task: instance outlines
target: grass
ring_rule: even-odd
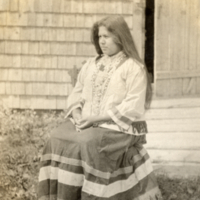
[[[166,175],[157,175],[157,177],[158,183],[162,193],[163,197],[164,200],[200,200],[200,177],[192,177],[188,178],[174,177],[172,178]]]
[[[0,134],[5,140],[0,143],[0,199],[5,200],[9,200],[13,199],[18,200],[36,200],[36,192],[40,158],[45,142],[49,136],[50,130],[55,127],[59,124],[64,121],[64,112],[57,113],[52,111],[36,113],[34,110],[14,111],[4,108],[0,108]]]
[[[52,111],[36,113],[34,110],[14,111],[1,107],[0,110],[0,134],[5,140],[0,143],[0,200],[36,200],[37,183],[39,167],[39,162],[43,147],[45,142],[49,136],[48,134],[52,128],[64,121],[64,112],[57,113]],[[157,175],[158,181],[164,200],[200,200],[200,178],[171,178],[166,175]]]

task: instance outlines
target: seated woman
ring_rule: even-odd
[[[144,119],[145,107],[149,102],[151,93],[148,81],[147,70],[138,55],[129,29],[123,17],[119,16],[113,16],[107,17],[95,23],[92,29],[92,41],[96,49],[98,56],[87,61],[82,68],[79,74],[77,82],[71,94],[68,99],[67,116],[66,122],[62,124],[52,132],[50,140],[47,143],[41,159],[41,167],[39,177],[39,183],[38,200],[105,200],[157,200],[162,198],[160,194],[148,154],[142,145],[146,143],[145,136],[147,132],[147,127]]]

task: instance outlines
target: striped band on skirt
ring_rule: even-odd
[[[45,147],[41,160],[41,166],[39,174],[38,195],[38,200],[158,200],[162,199],[147,151],[146,151],[142,145],[146,142],[145,135],[137,136],[102,128],[90,128],[85,130],[80,133],[76,132],[74,125],[68,120],[53,131],[50,138]]]

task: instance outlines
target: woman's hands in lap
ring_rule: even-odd
[[[78,130],[85,129],[90,127],[96,122],[97,118],[97,116],[93,116],[84,118],[83,119],[81,115],[81,111],[78,107],[76,110],[75,108],[72,112],[72,118],[74,119],[75,125],[78,129]]]
[[[111,117],[108,115],[103,115],[105,116],[99,115],[95,116],[91,116],[83,118],[79,120],[79,124],[76,126],[80,129],[84,129],[88,128],[92,126],[96,123],[103,122],[103,121],[107,121],[111,120]]]
[[[89,117],[83,118],[79,120],[79,124],[76,126],[80,129],[85,129],[90,127],[93,126],[94,123],[97,122],[97,116],[93,116]]]
[[[90,116],[82,118],[81,111],[81,109],[79,108],[72,110],[72,118],[74,119],[75,125],[77,128],[81,130],[82,129],[86,129],[92,126],[96,123],[104,121],[107,121],[111,119],[109,115],[103,115],[105,116],[100,115],[94,116]]]

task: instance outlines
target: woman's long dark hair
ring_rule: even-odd
[[[100,25],[101,26],[105,26],[109,32],[113,33],[115,43],[119,45],[119,46],[127,56],[136,60],[144,65],[144,63],[141,58],[140,58],[135,46],[131,33],[127,24],[122,16],[108,16],[95,23],[92,28],[91,36],[91,40],[95,47],[97,52],[99,55],[103,54],[99,44],[99,38],[98,34]],[[145,106],[147,109],[150,105],[151,100],[152,96],[152,91],[151,84],[147,68],[144,66],[146,72],[147,80],[146,100]]]

